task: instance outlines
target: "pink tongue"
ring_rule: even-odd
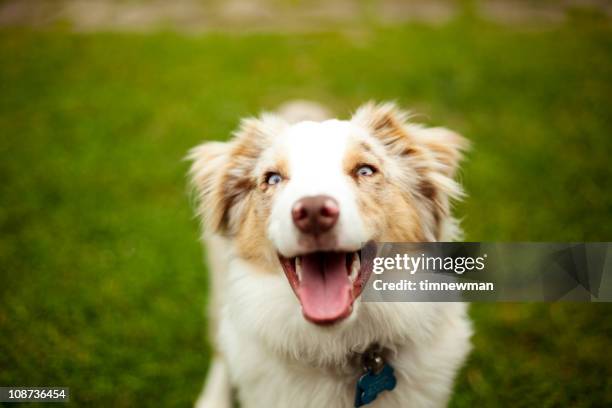
[[[303,256],[301,261],[302,271],[302,279],[297,290],[297,294],[301,302],[304,315],[310,321],[321,324],[331,323],[350,314],[352,302],[351,286],[346,265],[346,254],[330,252],[326,253],[316,253]]]

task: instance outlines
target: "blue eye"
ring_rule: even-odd
[[[275,185],[280,183],[283,179],[281,175],[277,173],[271,172],[266,175],[266,184],[271,185]]]
[[[357,175],[360,176],[366,177],[371,176],[375,173],[375,169],[371,166],[367,165],[363,165],[359,167],[356,172]]]

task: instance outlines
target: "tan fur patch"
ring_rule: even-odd
[[[417,222],[398,221],[389,234],[417,236],[428,240],[451,239],[455,237],[445,235],[450,229],[446,226],[457,224],[450,215],[450,199],[462,197],[462,189],[453,179],[464,150],[468,147],[467,140],[455,133],[443,128],[428,128],[408,123],[408,114],[400,110],[392,103],[378,104],[369,103],[360,107],[351,120],[369,129],[372,136],[383,145],[388,155],[385,160],[393,160],[404,170],[400,180],[392,180],[403,196],[410,195],[399,203],[406,213],[402,216]],[[415,228],[415,224],[419,224],[420,230],[412,233],[406,230],[401,233],[400,228]],[[397,213],[397,209],[388,207],[387,211]],[[453,227],[453,235],[459,230]],[[390,200],[383,200],[382,206]]]
[[[206,228],[211,231],[234,238],[240,256],[257,264],[267,271],[275,270],[272,266],[279,267],[271,246],[266,237],[266,224],[269,214],[269,195],[258,188],[259,180],[255,168],[264,150],[269,147],[273,138],[286,123],[274,117],[265,115],[260,118],[243,120],[239,129],[232,140],[226,143],[214,142],[205,143],[193,149],[188,157],[194,161],[190,172],[193,185],[198,193],[199,208],[198,213],[205,221]],[[281,160],[278,164],[280,171],[286,171],[286,164]]]
[[[381,158],[373,152],[373,150],[369,144],[363,141],[359,142],[356,141],[348,145],[343,161],[343,168],[346,173],[354,177],[354,172],[359,165],[371,165],[379,169],[381,168]]]
[[[385,242],[417,242],[424,241],[425,237],[422,229],[417,210],[413,205],[411,196],[402,192],[397,186],[390,185],[382,189],[378,189],[366,187],[361,187],[358,196],[359,207],[362,215],[371,232],[373,240]]]
[[[407,120],[408,115],[398,109],[395,105],[390,103],[382,104],[367,103],[357,110],[352,120],[371,130],[373,135],[387,147],[394,154],[400,155],[406,152],[410,152],[413,146],[404,126]]]
[[[418,212],[413,203],[412,194],[402,191],[401,187],[395,184],[385,176],[384,159],[376,154],[373,147],[364,141],[354,141],[347,149],[343,162],[344,171],[355,179],[355,189],[360,213],[373,239],[380,241],[404,241],[408,242],[417,241],[422,241],[424,238],[422,229],[418,219]],[[364,164],[373,165],[378,171],[371,176],[359,177],[355,175],[356,168]]]
[[[278,261],[276,252],[271,244],[266,237],[266,224],[270,214],[271,209],[270,198],[260,191],[254,191],[244,203],[245,209],[240,226],[236,235],[236,247],[240,256],[258,266],[267,273],[280,271],[280,265]]]

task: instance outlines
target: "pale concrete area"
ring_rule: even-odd
[[[168,29],[189,32],[224,31],[316,31],[345,26],[354,26],[364,21],[391,24],[416,21],[432,24],[444,23],[467,9],[469,4],[475,4],[474,9],[482,17],[493,21],[510,24],[557,23],[564,21],[571,10],[582,9],[594,11],[608,17],[612,16],[612,2],[604,0],[558,0],[554,1],[506,0],[497,0],[474,2],[443,0],[327,0],[300,1],[294,0],[180,0],[169,1],[158,0],[0,0],[0,26],[26,26],[38,28],[62,27],[81,32],[96,31],[145,31]]]

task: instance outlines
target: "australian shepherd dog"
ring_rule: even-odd
[[[230,408],[235,397],[243,408],[356,407],[356,384],[364,372],[363,356],[376,347],[384,364],[393,367],[395,387],[376,396],[367,407],[444,407],[451,394],[456,373],[470,350],[471,326],[463,303],[406,303],[361,302],[359,298],[370,272],[359,261],[365,242],[422,242],[458,240],[462,232],[451,212],[451,203],[463,195],[455,177],[467,140],[446,128],[429,128],[409,122],[409,115],[391,103],[363,105],[347,120],[329,119],[322,107],[297,103],[278,112],[244,120],[228,142],[206,142],[192,149],[190,178],[197,195],[198,215],[202,220],[211,280],[211,315],[209,321],[214,351],[205,386],[195,406],[206,408]]]

